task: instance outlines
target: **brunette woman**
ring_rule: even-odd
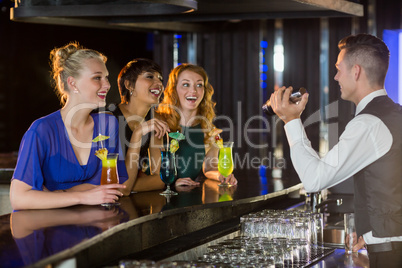
[[[163,83],[162,72],[160,66],[150,59],[140,59],[131,60],[121,71],[118,77],[118,85],[121,99],[121,103],[117,105],[112,105],[108,107],[118,119],[120,127],[120,137],[126,157],[126,167],[131,180],[133,179],[134,185],[132,190],[136,192],[163,189],[164,185],[158,174],[150,173],[150,166],[153,164],[149,162],[148,151],[156,150],[155,154],[160,153],[158,149],[150,147],[155,137],[160,138],[169,130],[167,123],[158,119],[152,118],[153,111],[152,107],[158,104],[159,100],[164,88]]]

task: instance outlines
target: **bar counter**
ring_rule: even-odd
[[[180,194],[167,198],[160,195],[160,191],[134,193],[119,200],[120,205],[108,209],[101,206],[77,206],[59,209],[18,211],[7,215],[0,216],[0,267],[60,267],[65,264],[69,267],[101,267],[117,265],[121,259],[149,259],[157,261],[171,257],[239,230],[240,226],[240,216],[267,208],[278,209],[286,209],[303,204],[304,198],[299,195],[302,184],[291,180],[260,177],[258,171],[234,172],[239,182],[237,186],[226,188],[219,187],[218,182],[204,177],[200,178],[200,187],[183,187],[177,190]],[[332,258],[338,254],[336,261],[343,258],[344,253],[337,251]]]

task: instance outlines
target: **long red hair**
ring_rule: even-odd
[[[208,76],[206,72],[202,67],[195,65],[186,63],[178,66],[170,72],[168,81],[164,93],[164,97],[162,101],[159,105],[156,111],[168,124],[171,131],[181,131],[180,122],[181,117],[180,114],[180,103],[176,88],[177,86],[179,75],[184,71],[190,71],[198,74],[204,79],[204,96],[197,109],[197,116],[192,125],[201,124],[202,129],[207,133],[215,127],[212,122],[216,116],[214,108],[216,104],[212,99],[214,91],[213,87],[209,82]]]

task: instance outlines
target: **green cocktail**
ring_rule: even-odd
[[[233,161],[232,152],[233,142],[225,142],[224,144],[223,142],[223,147],[219,151],[218,170],[221,175],[226,178],[227,177],[232,174],[234,168],[233,165]],[[230,184],[225,182],[226,183],[222,183],[218,185],[220,186],[230,186]]]

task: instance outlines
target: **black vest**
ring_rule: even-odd
[[[355,195],[354,197],[356,229],[358,236],[371,231],[374,237],[385,237],[402,236],[402,142],[402,109],[401,105],[395,103],[387,96],[381,96],[373,99],[359,114],[370,114],[380,118],[390,131],[393,138],[393,142],[391,148],[386,154],[376,161],[363,169],[354,176],[354,183]]]

